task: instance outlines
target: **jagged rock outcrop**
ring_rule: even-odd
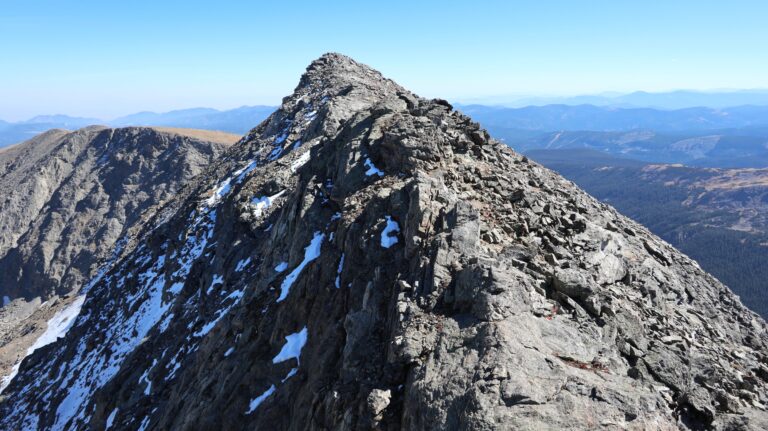
[[[90,285],[82,312],[65,338],[26,359],[0,405],[0,425],[7,428],[54,429],[474,429],[767,429],[768,341],[765,321],[743,307],[735,295],[679,252],[567,181],[499,143],[444,101],[421,99],[371,69],[339,54],[327,54],[310,65],[295,91],[278,110],[156,214],[142,231],[130,237],[116,262]]]
[[[239,136],[205,131],[153,128],[128,128],[116,129],[94,126],[73,132],[52,130],[23,143],[0,152],[0,190],[4,190],[0,202],[0,345],[0,377],[8,376],[12,369],[47,328],[47,322],[74,300],[73,294],[98,271],[99,263],[111,256],[119,238],[127,235],[155,205],[172,197],[183,183],[196,176]],[[4,386],[4,379],[0,379],[0,392]]]

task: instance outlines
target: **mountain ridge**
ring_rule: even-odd
[[[590,95],[541,97],[506,97],[502,96],[486,99],[484,104],[492,104],[516,107],[532,105],[542,105],[555,104],[574,105],[589,104],[599,106],[631,108],[650,108],[668,110],[701,107],[722,108],[743,105],[768,105],[768,89],[717,90],[705,91],[684,89],[664,92],[636,91],[628,93],[610,92]]]
[[[94,126],[75,131],[53,130],[0,152],[0,187],[6,191],[0,204],[0,297],[4,298],[0,312],[0,374],[5,378],[28,349],[35,349],[44,330],[55,327],[54,317],[74,302],[81,286],[95,274],[100,264],[111,255],[119,237],[140,222],[143,213],[151,212],[151,207],[169,198],[182,183],[196,174],[219,153],[240,137],[209,132],[172,130],[152,128],[126,128],[112,129]]]
[[[684,255],[555,174],[507,148],[444,100],[419,98],[372,69],[340,54],[327,54],[312,63],[284,104],[179,193],[143,227],[144,234],[131,236],[116,262],[90,283],[82,312],[63,340],[25,360],[0,405],[0,424],[7,427],[54,428],[79,427],[141,429],[257,428],[262,429],[356,429],[661,428],[760,429],[768,424],[765,406],[767,334],[765,322],[740,304],[738,298]]]

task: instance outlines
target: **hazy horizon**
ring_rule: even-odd
[[[591,94],[505,94],[449,99],[453,103],[467,105],[474,104],[514,108],[528,106],[541,106],[560,103],[571,104],[570,99],[591,98],[613,98],[637,94],[658,95],[665,95],[675,93],[688,93],[700,95],[741,94],[753,94],[766,95],[766,102],[759,105],[768,107],[768,89],[756,88],[752,89],[714,89],[710,90],[688,89],[676,89],[660,92],[650,92],[642,90],[627,92],[617,92],[607,91]],[[95,113],[83,115],[69,112],[48,112],[44,111],[25,117],[0,117],[0,120],[12,123],[28,121],[37,117],[58,116],[65,116],[75,118],[85,118],[110,122],[128,116],[144,113],[164,114],[173,112],[200,109],[212,109],[224,112],[238,109],[262,106],[271,107],[276,107],[280,105],[280,98],[273,103],[245,104],[234,106],[217,106],[211,105],[181,106],[168,109],[154,109],[150,108],[133,111],[127,111],[111,117],[101,116]],[[632,108],[654,107],[647,105],[625,106]],[[707,105],[691,105],[690,107],[714,107]],[[722,107],[734,107],[740,105],[725,105]],[[655,107],[663,110],[669,108]],[[603,106],[612,106],[607,104]]]

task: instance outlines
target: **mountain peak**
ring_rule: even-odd
[[[389,79],[385,78],[380,72],[347,56],[337,53],[327,53],[310,63],[300,81],[296,91],[304,93],[300,90],[310,88],[318,91],[325,90],[325,92],[354,87],[365,88],[370,91],[405,92],[404,89]]]
[[[273,115],[233,146],[139,234],[130,238],[120,259],[91,284],[81,315],[63,341],[25,361],[0,406],[0,426],[27,429],[32,420],[42,428],[92,428],[211,429],[515,429],[674,428],[767,429],[768,339],[765,322],[744,308],[733,293],[672,247],[559,176],[500,143],[445,101],[419,98],[372,69],[339,54],[327,54],[310,65],[296,90]]]

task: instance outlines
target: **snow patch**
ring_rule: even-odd
[[[148,416],[143,419],[141,424],[139,428],[138,427],[138,431],[144,431],[146,430],[148,426],[150,421],[150,417]]]
[[[343,253],[342,253],[337,270],[337,275],[335,281],[335,286],[337,289],[340,288],[340,276],[342,272],[345,258],[345,254]]]
[[[170,324],[174,317],[174,313],[169,313],[161,322],[158,327],[160,332],[165,332],[168,328]]]
[[[284,262],[280,262],[274,269],[276,272],[280,273],[286,270],[288,266],[288,263],[283,261]]]
[[[10,383],[17,374],[18,373],[21,361],[20,361],[14,365],[11,371],[7,376],[3,376],[0,380],[0,395],[4,390]]]
[[[233,352],[234,354],[235,349],[234,347],[230,347],[224,354],[224,357],[229,357]]]
[[[246,166],[235,171],[233,175],[221,181],[216,189],[213,193],[205,202],[208,207],[211,208],[218,204],[224,196],[226,196],[230,191],[233,184],[239,184],[245,177],[249,173],[255,169],[259,164],[253,159]]]
[[[59,338],[65,336],[74,323],[76,318],[79,314],[86,296],[82,295],[66,307],[59,311],[48,321],[46,330],[27,351],[25,356],[14,365],[9,375],[0,378],[0,395],[17,374],[22,360],[38,349],[54,342]]]
[[[79,296],[76,300],[63,309],[59,311],[48,321],[46,330],[27,351],[27,356],[38,349],[54,342],[60,337],[64,337],[73,324],[80,311],[85,300],[85,296]]]
[[[280,147],[275,147],[266,158],[270,161],[273,161],[280,157],[283,151],[284,150]]]
[[[225,299],[233,299],[232,303],[216,311],[216,315],[212,320],[208,322],[198,331],[193,334],[194,337],[201,337],[207,335],[224,316],[227,315],[232,308],[239,303],[243,296],[243,291],[236,290],[229,294]]]
[[[384,176],[384,172],[378,169],[369,158],[366,158],[364,162],[365,167],[369,169],[365,172],[366,176],[369,176],[378,175],[379,177]]]
[[[273,140],[274,145],[279,145],[283,143],[287,138],[289,134],[290,122],[289,122],[285,129],[284,129],[279,133],[281,134],[277,136],[274,141]]]
[[[292,172],[296,173],[295,172],[304,165],[310,160],[310,151],[306,151],[303,153],[292,163],[290,168]]]
[[[283,383],[295,375],[297,374],[298,368],[292,368],[289,372],[281,381]]]
[[[322,242],[325,236],[325,235],[319,232],[315,232],[314,237],[309,245],[305,249],[305,255],[303,260],[285,279],[281,285],[281,292],[277,302],[281,302],[288,296],[291,286],[298,277],[305,266],[317,258],[320,254]]]
[[[264,400],[274,393],[276,389],[274,385],[271,385],[269,389],[268,389],[262,394],[254,399],[251,400],[249,404],[249,410],[244,414],[250,414],[254,412]]]
[[[381,246],[385,248],[389,248],[398,242],[397,233],[401,232],[397,222],[392,220],[390,216],[386,216],[386,225],[381,234]]]
[[[206,291],[206,295],[210,295],[211,294],[213,290],[215,285],[222,284],[223,284],[224,280],[222,276],[214,273],[212,281],[209,287]]]
[[[248,257],[248,258],[240,260],[237,264],[235,270],[235,272],[240,272],[246,268],[251,262],[251,257]]]
[[[285,345],[282,348],[278,355],[273,358],[273,363],[279,363],[294,358],[299,362],[301,351],[306,343],[307,339],[307,327],[305,326],[301,331],[289,335],[285,337],[286,341]]]
[[[258,166],[258,164],[255,160],[251,160],[245,167],[235,171],[233,175],[237,177],[235,181],[236,183],[240,183],[246,176]]]
[[[218,204],[221,199],[228,194],[231,188],[231,178],[228,178],[221,182],[213,193],[205,202],[208,207],[212,207]]]
[[[171,285],[168,289],[168,291],[176,295],[181,292],[182,288],[183,288],[184,284],[183,282],[176,282]]]
[[[149,396],[151,393],[152,382],[150,381],[148,377],[151,370],[157,363],[157,362],[156,358],[153,362],[152,366],[149,367],[142,375],[139,379],[139,384],[144,383],[145,383],[145,387],[144,394],[145,396]]]
[[[254,206],[252,212],[255,217],[261,217],[264,211],[270,207],[276,199],[285,193],[285,189],[273,195],[269,196],[254,197],[251,201],[250,204]]]
[[[106,422],[105,429],[106,430],[112,427],[115,418],[118,411],[118,408],[114,408],[108,417]]]

